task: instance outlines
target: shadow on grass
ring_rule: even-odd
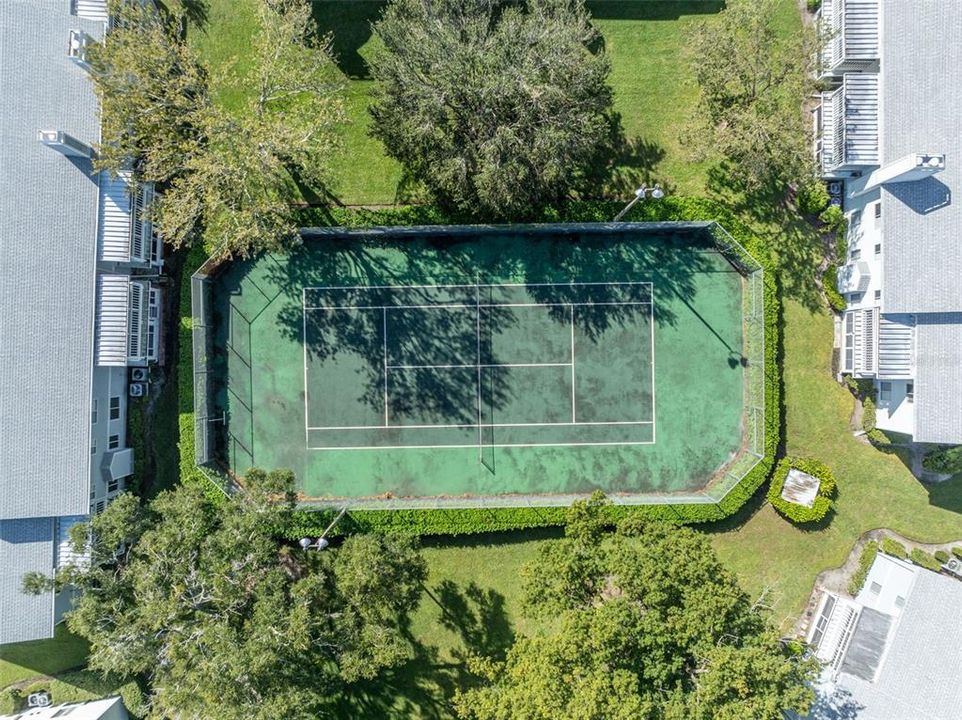
[[[962,474],[958,474],[950,479],[939,483],[922,483],[928,493],[929,497],[929,504],[956,513],[962,513]]]
[[[312,13],[320,35],[330,35],[332,39],[334,57],[341,71],[353,79],[370,79],[371,76],[366,62],[359,50],[371,39],[371,24],[379,19],[382,10],[386,3],[382,0],[314,0],[312,4]]]
[[[781,271],[783,296],[796,300],[810,311],[815,311],[825,306],[817,280],[827,251],[817,230],[809,223],[788,203],[788,187],[773,184],[756,189],[748,188],[731,165],[723,161],[709,169],[707,187],[711,196],[743,217],[768,248],[772,248]]]
[[[433,719],[454,717],[452,702],[455,692],[475,685],[479,680],[467,670],[465,661],[471,654],[503,659],[514,640],[515,634],[505,609],[505,597],[492,589],[484,589],[472,582],[463,587],[447,579],[435,586],[425,588],[426,600],[435,604],[440,611],[440,625],[457,635],[462,646],[451,651],[452,661],[442,660],[439,648],[422,643],[408,634],[415,656],[401,667],[380,677],[375,681],[355,684],[343,698],[339,707],[341,717],[408,718],[414,716]]]
[[[587,5],[593,18],[601,20],[629,20],[674,21],[685,15],[716,14],[724,8],[724,0],[588,0]]]

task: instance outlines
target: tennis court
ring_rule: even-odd
[[[625,502],[694,496],[744,473],[760,456],[762,361],[749,333],[763,310],[749,291],[746,275],[716,243],[715,230],[706,224],[382,228],[357,231],[335,229],[304,231],[304,244],[288,255],[267,255],[226,263],[195,276],[195,353],[203,349],[196,382],[199,457],[239,477],[253,467],[293,469],[304,499],[375,507],[561,504],[598,488]]]
[[[306,445],[309,450],[477,447],[482,458],[485,446],[502,447],[644,444],[654,441],[652,283],[571,283],[562,285],[486,284],[329,287],[303,289]],[[600,340],[589,335],[586,316],[602,306],[622,311],[627,321]],[[333,356],[325,352],[345,326],[352,326],[370,342]],[[621,353],[633,358],[618,372],[608,372],[606,357]]]

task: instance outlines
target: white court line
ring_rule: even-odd
[[[480,316],[481,312],[480,295],[480,286],[476,286],[476,347],[477,369],[477,391],[478,443],[479,461],[483,463],[483,439],[482,416],[481,375],[482,373],[480,335]]]
[[[388,368],[387,345],[387,332],[386,309],[383,312],[383,352],[384,374],[384,408],[385,426],[389,425],[388,402]]]
[[[456,288],[505,287],[568,287],[591,286],[619,286],[624,285],[633,286],[646,285],[651,286],[653,281],[639,281],[573,282],[535,283],[514,283],[510,282],[483,284],[479,283],[465,284],[428,284],[370,285],[336,286],[309,286],[302,289],[307,290],[361,290],[388,289],[392,290],[409,288],[416,289]]]
[[[654,441],[629,441],[627,442],[587,442],[565,443],[527,443],[509,444],[493,443],[492,448],[515,448],[548,447],[602,446],[638,446],[654,444]],[[436,449],[457,449],[476,448],[475,444],[469,445],[427,445],[407,446],[403,445],[397,446],[359,446],[337,447],[306,447],[310,451],[338,451],[375,450]]]
[[[653,310],[653,302],[649,306],[650,347],[651,357],[651,380],[650,384],[651,390],[651,401],[652,443],[656,442],[657,425],[655,421],[656,410],[655,393],[655,344]],[[653,300],[653,287],[650,291],[650,298]]]
[[[328,306],[306,306],[304,310],[313,311],[345,311],[378,310],[433,309],[443,310],[458,309],[493,308],[551,307],[588,306],[592,307],[609,306],[651,306],[651,301],[637,301],[603,302],[586,302],[528,303],[511,303],[467,304],[462,303],[452,304],[439,303],[410,305],[350,305]]]
[[[394,365],[388,366],[388,370],[430,369],[448,369],[483,368],[516,368],[539,367],[567,367],[573,364],[569,362],[562,363],[506,363],[484,364],[453,364],[431,365]]]
[[[354,430],[382,430],[389,429],[396,430],[419,429],[472,429],[479,426],[472,424],[456,424],[449,424],[361,425],[353,426],[310,426],[310,430],[322,431],[329,430],[333,431]],[[616,421],[552,422],[512,423],[490,423],[494,427],[529,427],[582,426],[586,427],[593,426],[624,425],[652,425],[653,421]]]
[[[307,313],[305,309],[302,313],[303,317],[304,377],[304,397],[305,413],[304,417],[305,429],[305,444],[309,447],[309,427],[308,382],[308,371],[307,367],[308,351],[308,347],[306,329],[306,323]],[[302,308],[306,308],[306,289],[302,289]]]
[[[575,381],[575,337],[574,314],[574,306],[572,305],[570,309],[571,329],[571,347],[570,351],[571,365],[571,396],[572,418],[573,424],[576,420],[576,404]]]

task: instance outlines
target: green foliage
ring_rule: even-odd
[[[811,178],[810,121],[801,110],[805,98],[811,93],[816,40],[810,28],[804,28],[788,36],[780,36],[775,26],[776,11],[775,0],[731,0],[717,16],[698,24],[689,39],[692,71],[702,94],[694,117],[695,131],[690,140],[705,158],[720,154],[733,164],[747,189],[782,188]]]
[[[876,404],[874,398],[870,396],[863,399],[863,404],[862,425],[863,429],[866,433],[874,431],[877,419]]]
[[[845,223],[845,217],[843,212],[839,206],[832,206],[827,208],[819,215],[819,219],[829,230],[836,230]]]
[[[890,439],[882,430],[875,428],[866,432],[867,437],[873,444],[884,448],[892,444]]]
[[[954,446],[941,448],[925,455],[922,462],[924,468],[931,472],[946,474],[953,474],[962,473],[962,446]]]
[[[962,546],[953,546],[951,549],[952,554],[956,556],[957,558],[962,559]]]
[[[469,215],[493,219],[529,217],[537,208],[561,205],[573,192],[591,188],[595,169],[604,164],[613,133],[612,92],[607,83],[609,64],[582,0],[525,0],[511,4],[478,0],[392,0],[373,29],[381,47],[370,67],[380,89],[372,107],[372,134],[384,143],[388,155],[401,162],[410,178],[426,186],[438,203]]]
[[[835,478],[829,467],[817,460],[806,458],[784,458],[778,464],[773,475],[767,496],[769,501],[778,512],[795,523],[810,523],[823,521],[834,508],[833,498],[837,489]],[[793,468],[805,472],[819,479],[819,486],[816,498],[811,508],[788,501],[780,496],[790,469]]]
[[[99,164],[115,173],[137,161],[138,180],[160,184],[163,191],[149,212],[166,241],[177,247],[194,242],[201,227],[222,253],[245,255],[260,249],[279,249],[297,237],[291,204],[299,184],[317,190],[327,180],[327,160],[336,145],[336,127],[343,117],[340,98],[341,76],[330,54],[330,40],[316,39],[310,3],[305,0],[259,1],[256,26],[250,47],[258,72],[245,80],[256,88],[245,111],[232,116],[211,100],[207,74],[181,35],[179,22],[151,6],[128,0],[111,1],[121,15],[92,56],[92,72],[101,102],[104,129]]]
[[[867,543],[862,552],[859,559],[858,567],[849,582],[848,591],[850,595],[855,596],[860,592],[864,585],[868,573],[877,556],[879,548],[879,543],[875,541],[871,541]]]
[[[950,553],[944,550],[940,549],[934,552],[934,556],[937,561],[941,564],[945,564],[949,561],[951,557]]]
[[[885,554],[901,559],[908,559],[908,552],[903,544],[892,538],[887,537],[882,540],[880,548]]]
[[[580,535],[544,544],[536,561],[524,569],[526,603],[533,615],[553,619],[550,631],[517,640],[504,661],[475,657],[468,666],[479,678],[478,686],[457,693],[455,703],[459,717],[474,720],[536,720],[563,717],[608,718],[694,718],[745,717],[780,720],[787,709],[805,714],[814,695],[804,684],[817,673],[817,662],[796,657],[782,647],[765,616],[755,611],[733,575],[720,564],[705,537],[686,528],[631,522],[620,525],[618,534],[599,537],[589,543]],[[596,513],[596,525],[603,523],[604,505],[582,507],[578,514]],[[572,572],[572,555],[587,572]]]
[[[824,271],[822,281],[825,294],[831,309],[839,313],[844,312],[847,306],[846,299],[837,291],[837,265],[831,262]]]
[[[931,554],[919,548],[913,548],[909,556],[910,561],[915,564],[935,572],[940,572],[941,568],[941,563]]]
[[[810,13],[815,13],[821,6],[821,0],[806,0],[806,7]]]
[[[122,495],[89,523],[92,563],[89,568],[71,568],[70,581],[82,590],[74,610],[66,616],[69,629],[90,641],[89,669],[140,682],[149,690],[151,711],[158,716],[255,718],[332,716],[332,707],[350,682],[370,680],[412,658],[405,630],[408,614],[416,607],[427,571],[412,538],[355,536],[336,549],[323,553],[303,551],[278,540],[289,533],[295,499],[290,471],[264,472],[253,468],[244,479],[245,492],[214,505],[191,483],[160,494],[146,507],[130,495]]]
[[[824,182],[817,178],[808,180],[797,190],[796,200],[796,204],[800,213],[811,216],[817,215],[823,211],[828,205],[830,198]]]

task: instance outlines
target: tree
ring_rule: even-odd
[[[460,717],[473,720],[536,720],[561,717],[678,720],[782,720],[784,709],[805,713],[814,695],[804,684],[814,678],[818,665],[783,648],[764,616],[755,610],[731,574],[720,564],[704,537],[689,529],[660,524],[622,523],[617,533],[601,537],[583,531],[591,514],[600,518],[605,508],[595,500],[577,505],[572,513],[580,529],[575,535],[545,545],[525,574],[525,606],[533,616],[551,620],[545,631],[517,640],[503,663],[475,657],[469,665],[481,684],[458,694],[455,702]]]
[[[207,242],[228,255],[278,249],[297,240],[297,225],[292,204],[303,188],[321,189],[329,179],[327,162],[337,142],[336,126],[344,119],[340,93],[344,81],[331,56],[330,39],[317,37],[307,0],[258,0],[257,27],[251,46],[251,75],[221,79],[251,90],[247,103],[237,112],[229,112],[212,100],[206,71],[179,33],[180,22],[132,0],[114,0],[121,18],[92,57],[92,68],[103,110],[104,126],[99,165],[114,174],[136,162],[138,180],[160,184],[162,192],[151,217],[167,242],[177,246],[192,242],[201,229]]]
[[[813,89],[813,74],[817,43],[814,32],[808,28],[780,37],[775,26],[777,0],[731,0],[717,16],[696,25],[689,38],[692,69],[701,94],[693,120],[692,145],[704,156],[719,154],[729,161],[740,182],[750,191],[771,188],[783,190],[787,184],[802,182],[812,176],[812,161],[810,121],[801,107]]]
[[[424,184],[439,202],[462,213],[491,218],[524,217],[545,206],[563,201],[573,193],[586,188],[596,165],[606,159],[613,132],[612,93],[607,83],[609,64],[582,0],[392,0],[373,29],[383,48],[373,60],[372,72],[380,87],[372,109],[372,134],[383,142],[389,155],[400,161],[410,177]]]
[[[82,590],[75,609],[66,616],[69,629],[90,641],[90,668],[139,680],[147,689],[153,714],[159,717],[228,718],[311,718],[336,716],[335,701],[355,680],[372,678],[410,658],[413,652],[401,629],[409,612],[417,605],[426,568],[411,539],[355,536],[329,552],[305,552],[278,539],[293,529],[294,492],[291,472],[249,471],[243,493],[214,504],[195,486],[183,486],[160,495],[146,507],[127,494],[117,499],[75,539],[90,543],[91,566],[70,569],[65,577]]]

